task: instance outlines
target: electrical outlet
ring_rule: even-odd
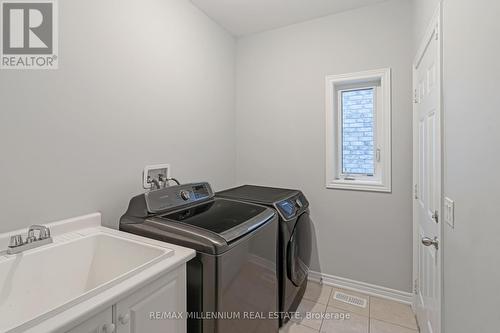
[[[444,200],[444,218],[446,223],[452,228],[454,228],[454,201],[447,197],[445,197]]]
[[[148,182],[148,175],[151,179],[155,179],[158,180],[158,175],[160,175],[161,174],[167,178],[171,178],[170,175],[170,165],[168,164],[159,164],[155,165],[151,165],[145,166],[143,173],[143,185],[144,189],[150,189],[152,188],[152,184]]]

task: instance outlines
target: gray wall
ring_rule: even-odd
[[[60,69],[53,71],[0,71],[0,78],[0,232],[23,227],[35,222],[46,222],[101,210],[107,225],[116,226],[132,195],[142,192],[141,175],[144,165],[165,162],[171,163],[174,176],[183,181],[209,180],[217,189],[232,186],[235,178],[234,109],[234,39],[186,0],[107,1],[89,0],[85,1],[60,1]]]
[[[262,184],[303,189],[310,201],[316,236],[316,256],[313,268],[325,273],[406,291],[411,290],[411,250],[412,246],[411,197],[411,66],[412,50],[410,2],[398,0],[326,17],[239,39],[237,46],[237,182]],[[391,66],[393,77],[392,101],[393,159],[393,190],[392,194],[325,189],[325,108],[324,81],[326,75],[376,69]]]
[[[455,229],[444,225],[444,333],[487,333],[498,332],[500,325],[498,311],[500,307],[499,289],[500,273],[499,259],[500,247],[500,232],[498,194],[500,181],[497,176],[500,163],[498,144],[500,140],[499,126],[500,122],[498,84],[500,73],[500,48],[497,41],[500,34],[500,23],[498,19],[500,5],[499,1],[483,0],[474,1],[462,0],[444,0],[443,5],[443,70],[445,163],[444,178],[444,194],[455,201]],[[415,49],[437,5],[437,0],[413,0],[415,19]]]

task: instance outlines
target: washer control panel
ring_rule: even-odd
[[[214,196],[213,192],[209,184],[205,182],[201,183],[185,184],[184,185],[172,186],[145,193],[145,196],[147,208],[150,213],[157,213],[168,209],[172,209],[177,207],[211,198]]]

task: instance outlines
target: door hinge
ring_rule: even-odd
[[[414,282],[414,294],[417,295],[418,293],[418,279],[415,279]]]
[[[418,184],[414,184],[414,199],[418,199]]]
[[[440,28],[438,24],[437,24],[435,28],[435,40],[439,40],[439,28]]]
[[[414,89],[413,103],[414,102],[416,105],[419,101],[418,100],[418,93],[417,89]]]
[[[435,222],[438,223],[439,223],[439,214],[438,210],[435,210],[433,214],[432,215],[432,220],[433,218]]]

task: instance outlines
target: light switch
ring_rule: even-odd
[[[454,201],[447,197],[445,197],[444,200],[444,218],[447,224],[452,228],[454,228]]]

